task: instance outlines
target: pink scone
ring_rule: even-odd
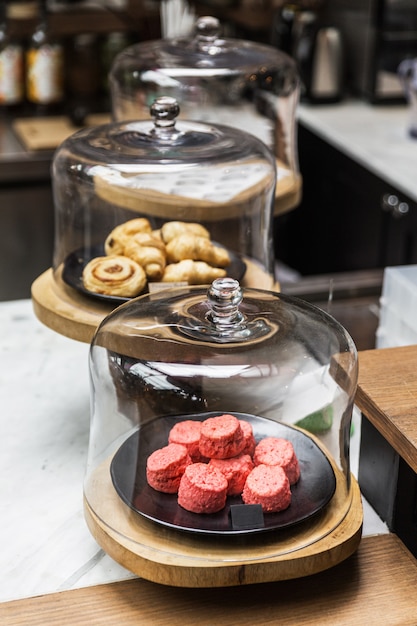
[[[249,454],[240,454],[239,456],[228,459],[211,459],[208,464],[219,469],[226,478],[228,482],[228,488],[227,495],[241,495],[248,475],[254,467],[254,464]]]
[[[248,476],[242,494],[242,499],[245,504],[259,504],[264,512],[279,512],[285,510],[291,504],[291,493],[289,481],[287,476],[282,468],[278,466],[257,465]]]
[[[202,455],[208,458],[230,458],[236,456],[242,452],[245,445],[245,440],[239,420],[234,415],[225,414],[211,418],[208,418],[202,422],[199,448]]]
[[[244,435],[245,441],[245,446],[242,452],[245,454],[249,454],[252,457],[254,453],[256,445],[256,441],[254,435],[252,425],[248,421],[244,420],[239,420]]]
[[[295,484],[298,480],[300,476],[300,472],[299,463],[294,450],[293,446],[291,442],[282,438],[268,437],[263,439],[257,444],[253,458],[255,465],[262,465],[279,466],[283,468],[286,473],[291,484]]]
[[[201,454],[199,449],[199,445],[201,429],[201,422],[193,420],[185,420],[178,422],[171,428],[168,439],[169,443],[175,443],[183,445],[187,448],[189,454],[193,462],[197,462],[201,460]]]
[[[153,452],[147,459],[146,472],[147,481],[150,486],[156,490],[166,493],[177,493],[181,478],[185,470],[192,462],[186,447],[178,444],[172,443]]]
[[[221,472],[216,468],[204,463],[195,463],[187,467],[180,482],[178,493],[178,504],[187,510],[196,513],[212,514],[217,512],[224,508],[226,501],[228,484],[227,480]]]

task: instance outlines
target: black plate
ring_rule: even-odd
[[[116,304],[120,304],[132,300],[132,297],[125,297],[94,293],[86,289],[83,284],[82,275],[85,265],[91,260],[96,257],[105,255],[103,246],[96,246],[89,249],[89,254],[82,250],[78,250],[73,252],[65,259],[63,267],[62,278],[65,283],[74,288],[79,292],[92,298]],[[227,275],[239,281],[242,279],[246,271],[246,265],[242,259],[233,253],[229,251],[231,262],[227,267]],[[146,287],[142,293],[147,293],[147,287]]]
[[[116,453],[111,464],[111,475],[114,486],[121,499],[132,509],[145,517],[165,526],[185,531],[208,534],[238,534],[269,531],[275,529],[282,529],[300,523],[322,510],[333,496],[336,486],[336,481],[333,469],[328,459],[318,446],[307,434],[289,426],[256,416],[238,413],[232,414],[251,423],[257,440],[270,436],[286,438],[292,442],[300,464],[301,475],[297,484],[291,487],[292,499],[290,506],[284,511],[277,513],[268,513],[263,515],[263,524],[252,528],[239,529],[231,524],[231,507],[243,504],[240,496],[228,497],[226,507],[220,512],[210,515],[190,513],[177,504],[177,494],[166,494],[156,491],[148,485],[146,478],[146,462],[148,457],[154,450],[167,445],[169,431],[178,420],[195,419],[201,421],[209,417],[220,414],[211,412],[192,415],[162,417],[145,424],[125,441]]]

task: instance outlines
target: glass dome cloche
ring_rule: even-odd
[[[255,285],[268,289],[274,286],[272,226],[276,169],[273,155],[264,143],[246,132],[225,126],[177,119],[179,108],[175,99],[161,96],[151,105],[149,119],[130,122],[116,122],[81,130],[65,140],[55,153],[52,168],[52,179],[55,214],[55,232],[53,274],[55,282],[60,281],[79,294],[116,305],[148,291],[177,284],[207,284],[219,277],[229,276],[242,281],[245,286]]]
[[[208,122],[221,123],[246,130],[264,141],[275,154],[278,165],[278,176],[284,190],[291,185],[299,186],[299,172],[296,133],[296,108],[299,100],[300,82],[295,61],[285,53],[272,46],[242,39],[222,37],[220,20],[211,16],[204,16],[197,19],[193,35],[134,43],[118,54],[113,63],[109,75],[112,113],[115,120],[126,120],[146,117],[149,106],[157,96],[166,95],[174,97],[181,107],[181,115],[186,119]]]
[[[179,287],[139,297],[118,307],[99,325],[90,349],[91,401],[91,424],[88,463],[84,487],[86,518],[92,532],[111,556],[137,573],[160,583],[161,572],[168,571],[162,582],[172,584],[190,586],[203,586],[207,570],[213,569],[225,585],[225,568],[246,565],[248,581],[251,565],[257,573],[273,564],[272,579],[294,577],[296,569],[281,570],[284,559],[295,559],[306,550],[314,554],[314,545],[319,546],[335,533],[339,540],[345,533],[339,529],[357,505],[358,489],[350,471],[350,430],[358,370],[356,348],[350,336],[334,318],[310,303],[273,291],[242,287],[237,280],[226,276],[204,286]],[[343,557],[339,545],[336,556],[328,546],[319,549],[332,566]],[[356,542],[349,535],[349,555],[361,536],[361,517],[355,529]],[[127,552],[136,554],[136,559],[125,560]],[[157,576],[148,563],[157,563]]]

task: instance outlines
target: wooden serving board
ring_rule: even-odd
[[[189,589],[157,585],[142,578],[67,591],[0,604],[0,622],[12,626],[114,626],[119,623],[125,626],[212,626],[218,624],[249,626],[256,624],[264,626],[359,626],[363,624],[383,626],[415,626],[417,611],[417,562],[394,534],[365,537],[355,554],[344,562],[326,571],[301,579],[256,585],[245,591],[240,586],[208,589]]]
[[[38,277],[32,285],[31,293],[34,310],[37,317],[44,325],[65,336],[80,341],[90,343],[98,326],[105,317],[114,310],[115,306],[84,295],[73,288],[64,283],[59,273],[54,277],[53,270],[49,269]],[[279,292],[279,283],[273,284],[270,276],[264,272],[255,264],[245,258],[246,270],[245,276],[241,283],[242,287],[254,287],[262,289],[273,289]]]
[[[54,150],[68,137],[80,129],[72,124],[69,118],[64,116],[55,116],[40,118],[33,117],[15,119],[12,123],[13,129],[27,150]],[[95,126],[110,122],[110,114],[94,114],[87,117],[85,121],[85,126]]]
[[[195,175],[192,170],[179,173],[174,178],[178,178],[177,184],[173,188],[169,186],[163,191],[152,187],[157,181],[147,179],[145,175],[133,175],[120,173],[115,181],[112,175],[109,179],[107,171],[94,176],[95,193],[98,197],[107,202],[141,214],[167,220],[172,219],[174,214],[177,220],[186,220],[188,216],[192,215],[195,222],[202,222],[225,221],[239,218],[243,215],[250,215],[255,211],[259,211],[259,203],[254,204],[254,199],[271,192],[273,180],[271,172],[267,173],[263,179],[247,186],[245,180],[242,185],[242,190],[230,197],[228,201],[218,201],[206,198],[205,193],[209,196],[214,184],[213,179],[223,174],[223,168],[217,167],[209,167],[200,175],[204,182],[199,184],[199,193],[202,189],[201,198],[197,194],[189,195],[180,195],[180,190],[187,188]],[[256,168],[263,164],[254,162],[247,165]]]
[[[277,182],[274,209],[274,216],[276,217],[285,213],[297,207],[301,201],[302,195],[302,177],[299,173],[290,172],[287,176],[279,177]],[[278,172],[281,165],[280,160],[277,160]]]
[[[18,118],[12,121],[12,128],[26,149],[31,151],[44,150],[54,150],[67,138],[81,128],[73,125],[69,118],[65,116],[52,116],[50,117],[42,117]],[[161,199],[161,194],[149,192],[149,194],[138,200],[138,195],[127,189],[113,187],[105,182],[98,180],[97,185],[97,193],[104,199],[129,209],[137,210],[139,205],[141,210],[146,209],[149,202],[155,203],[156,215],[162,212],[162,216],[170,216],[172,209],[179,203],[187,202],[186,198],[176,198]],[[280,215],[296,207],[300,203],[302,192],[302,178],[300,174],[291,171],[284,163],[277,159],[278,175],[275,198],[274,211],[275,216]],[[91,114],[85,119],[84,127],[91,127],[111,122],[111,116],[107,113],[101,114]],[[236,209],[239,213],[245,205],[247,193],[236,202]],[[256,193],[263,187],[259,185],[259,190],[255,187],[250,193]],[[207,210],[204,215],[204,219],[207,219]]]
[[[49,269],[38,277],[32,285],[31,292],[34,312],[41,323],[62,335],[83,342],[90,343],[99,324],[115,307],[109,304],[94,300],[83,295],[74,289],[68,286],[58,277],[54,279],[53,270]]]
[[[122,175],[116,182],[100,175],[94,177],[95,190],[98,197],[105,201],[133,211],[154,217],[171,219],[174,214],[178,220],[186,219],[191,212],[195,221],[205,222],[235,219],[244,214],[253,211],[253,198],[259,196],[269,187],[271,182],[268,177],[239,193],[226,203],[177,195],[173,193],[162,193],[156,189],[141,188],[135,186],[135,177],[126,176],[124,185]],[[281,161],[277,160],[278,173],[282,167],[286,175],[278,176],[275,193],[274,216],[278,216],[297,206],[301,199],[302,180],[300,175],[289,170]]]
[[[91,473],[86,484],[85,515],[90,531],[102,548],[115,560],[134,573],[154,582],[182,587],[214,587],[253,584],[301,577],[322,571],[344,560],[356,550],[361,538],[363,515],[360,491],[357,482],[351,477],[351,500],[346,493],[346,478],[333,464],[336,478],[336,490],[329,504],[317,515],[311,519],[290,528],[249,537],[234,542],[230,537],[208,537],[199,533],[182,532],[164,527],[131,510],[118,496],[111,480],[110,467],[111,459],[107,459]]]

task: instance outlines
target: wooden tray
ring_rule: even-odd
[[[258,583],[290,579],[308,575],[327,569],[344,560],[356,550],[361,538],[363,515],[359,486],[352,475],[352,500],[347,510],[345,483],[344,476],[335,467],[336,481],[336,491],[331,501],[323,511],[313,519],[285,531],[269,533],[256,540],[252,537],[235,542],[221,538],[214,538],[163,528],[131,510],[118,496],[111,481],[110,468],[111,458],[94,470],[88,481],[88,494],[93,501],[84,500],[85,515],[90,531],[102,548],[115,560],[134,573],[154,582],[181,587],[215,587]]]
[[[226,204],[182,196],[171,193],[161,193],[157,190],[136,188],[128,185],[116,184],[99,175],[95,175],[94,180],[96,195],[105,201],[143,214],[165,219],[170,219],[174,211],[182,219],[178,211],[184,211],[184,217],[191,211],[195,220],[204,222],[222,219],[231,219],[239,216],[251,210],[254,197],[262,193],[269,182],[268,178],[250,187],[237,195]],[[274,216],[279,215],[297,206],[301,198],[302,176],[291,171],[281,162],[277,160],[278,173],[282,169],[285,175],[279,176],[277,182],[275,195]]]
[[[51,268],[38,277],[32,285],[31,293],[34,310],[37,317],[44,325],[65,336],[80,341],[90,343],[99,324],[116,306],[83,295],[73,288],[65,284],[59,273],[55,279]],[[245,258],[246,270],[245,276],[241,283],[242,287],[255,285],[259,288],[280,290],[278,284],[273,285],[271,277],[249,260]]]
[[[56,116],[52,117],[38,118],[34,117],[17,119],[12,122],[13,129],[25,147],[29,150],[54,150],[68,137],[80,129],[73,125],[69,118],[64,116]],[[101,125],[110,121],[110,114],[95,114],[87,116],[85,123],[86,127]]]
[[[13,121],[12,126],[14,131],[26,149],[31,151],[44,150],[54,150],[68,137],[80,129],[73,125],[69,118],[65,116],[54,116],[39,118],[20,118]],[[302,178],[300,174],[290,170],[281,160],[277,159],[278,177],[276,188],[274,211],[275,216],[280,215],[296,207],[301,200],[302,190]],[[137,209],[138,204],[137,195],[126,190],[110,186],[103,181],[98,186],[98,193],[105,199],[128,208]],[[107,113],[101,114],[91,114],[85,119],[84,127],[91,127],[111,122],[111,116]],[[161,200],[156,192],[149,197],[153,202]],[[165,200],[161,205],[162,215],[166,215]],[[241,211],[241,204],[238,203],[238,210]],[[147,203],[142,208],[146,209]],[[242,198],[239,202],[246,200]]]
[[[276,217],[285,213],[297,207],[301,201],[302,195],[302,177],[299,173],[290,172],[289,175],[278,179],[276,187],[276,191],[274,207],[274,216]],[[278,169],[280,166],[280,161],[277,162]]]

